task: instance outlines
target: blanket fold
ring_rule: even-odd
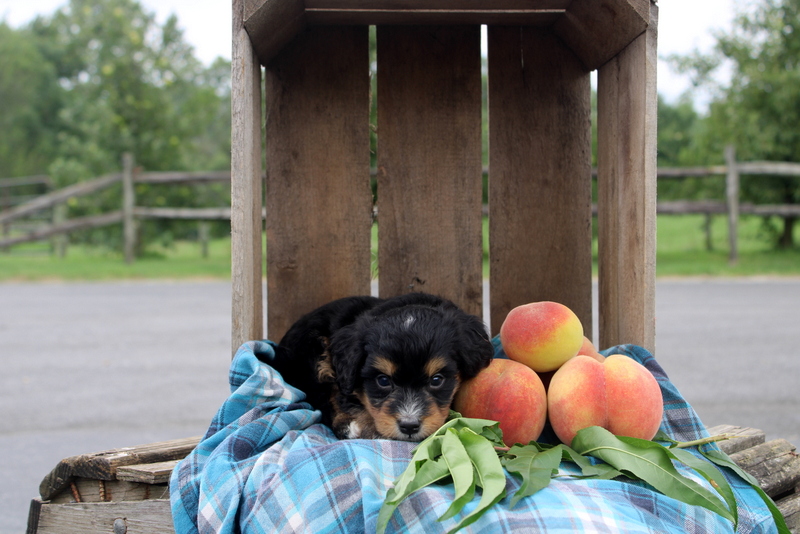
[[[217,412],[200,444],[173,471],[170,483],[171,506],[176,533],[375,533],[378,512],[388,489],[408,465],[415,443],[386,440],[338,440],[329,428],[319,423],[320,414],[304,402],[305,394],[284,382],[280,374],[255,356],[268,360],[274,355],[274,345],[267,341],[251,341],[241,346],[231,364],[229,379],[232,393]],[[623,480],[582,480],[568,477],[554,479],[547,488],[509,508],[510,497],[520,484],[515,477],[507,477],[507,497],[461,533],[572,533],[576,532],[619,533],[733,533],[733,524],[705,508],[688,505],[655,492],[645,484]],[[665,407],[661,430],[678,442],[709,436],[701,421],[649,352],[635,345],[623,345],[606,350],[603,354],[622,353],[644,365],[659,380]],[[446,533],[457,524],[459,517],[437,522],[453,500],[454,491],[451,483],[421,489],[402,502],[392,517],[386,532]],[[724,470],[738,501],[739,533],[777,533],[771,514],[757,493],[734,473]],[[678,470],[710,489],[707,482],[680,464]],[[495,339],[496,357],[504,357],[500,343]],[[568,465],[562,464],[564,474],[572,473]]]

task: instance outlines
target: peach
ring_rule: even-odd
[[[590,426],[602,426],[614,434],[650,440],[658,431],[663,413],[663,400],[658,382],[647,369],[636,361],[624,355],[614,354],[604,359],[602,363],[588,356],[579,355],[566,362],[552,377],[548,391],[548,416],[554,432],[563,443],[570,445],[577,431]]]
[[[583,338],[583,342],[577,354],[589,356],[600,362],[604,362],[605,358],[602,354],[600,354],[590,339],[585,336]]]
[[[461,413],[464,417],[486,419],[499,422],[505,444],[510,446],[516,443],[526,444],[539,437],[545,425],[547,401],[544,387],[538,375],[528,367],[515,361],[503,359],[494,359],[490,365],[473,378],[463,383],[454,398],[453,409]]]
[[[506,354],[510,358],[526,365],[537,372],[545,372],[557,369],[565,362],[576,355],[583,342],[583,328],[579,318],[567,307],[557,302],[543,301],[518,306],[509,312],[500,328],[500,340]]]

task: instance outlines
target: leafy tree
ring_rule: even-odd
[[[40,61],[51,72],[58,103],[51,111],[53,125],[48,134],[40,136],[37,146],[54,146],[49,155],[48,172],[60,186],[119,170],[121,155],[129,151],[144,170],[213,170],[230,168],[230,117],[229,62],[220,59],[207,69],[195,57],[192,47],[186,42],[174,16],[161,25],[135,0],[71,0],[51,16],[36,18],[26,30],[35,44]],[[219,205],[230,196],[221,186],[202,193],[189,186],[139,186],[136,191],[142,206],[188,206]],[[177,221],[155,220],[143,224],[141,237],[145,243],[185,236],[196,229],[195,224]],[[101,196],[73,201],[69,208],[73,216],[119,208],[119,192],[112,190]],[[109,228],[90,233],[92,239],[115,245],[119,242],[119,228]]]
[[[706,128],[698,134],[698,149],[721,156],[724,145],[730,143],[736,146],[738,159],[747,160],[800,161],[800,80],[800,0],[761,0],[752,10],[738,13],[731,32],[719,34],[714,52],[707,56],[696,54],[675,60],[683,70],[693,73],[698,83],[710,83],[710,74],[722,64],[731,65],[732,75],[729,86],[717,88],[717,95],[711,103]],[[795,177],[767,176],[746,177],[742,178],[741,190],[743,198],[754,202],[792,204],[800,204],[800,180]],[[793,235],[796,217],[783,217],[782,228],[772,227],[779,248],[794,247]],[[772,221],[764,221],[768,227]]]

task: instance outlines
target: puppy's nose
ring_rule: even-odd
[[[407,419],[405,420],[401,420],[397,423],[401,431],[401,432],[409,436],[416,434],[419,430],[421,425],[419,419]]]

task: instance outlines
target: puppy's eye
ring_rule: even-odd
[[[383,374],[376,376],[376,384],[381,388],[387,388],[391,387],[392,383],[392,381],[390,377],[384,374]]]
[[[430,387],[435,388],[441,387],[444,383],[445,382],[445,378],[444,376],[440,374],[435,374],[437,375],[432,376],[429,383]]]

